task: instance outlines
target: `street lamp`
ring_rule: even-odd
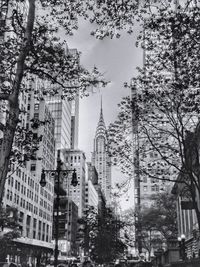
[[[184,261],[186,258],[186,254],[185,249],[186,251],[185,242],[185,235],[183,234],[179,237],[178,238],[179,245],[180,251],[180,258]]]
[[[58,252],[59,254],[58,246],[59,226],[59,210],[60,192],[59,193],[60,185],[60,176],[61,174],[66,177],[67,177],[69,172],[73,172],[72,174],[71,185],[75,187],[78,183],[76,171],[75,169],[73,170],[62,170],[62,162],[60,158],[60,153],[58,153],[57,162],[57,166],[56,170],[42,170],[40,184],[43,187],[47,186],[46,185],[46,177],[45,173],[50,173],[51,177],[55,179],[56,183],[56,213],[55,232],[55,241],[54,260],[54,267],[57,267],[58,263]]]

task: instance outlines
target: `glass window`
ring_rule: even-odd
[[[33,171],[37,170],[36,169],[36,164],[31,164],[30,170]]]
[[[143,189],[144,192],[148,191],[147,190],[147,186],[144,186]]]
[[[38,110],[39,108],[39,104],[35,104],[34,107],[35,110]]]

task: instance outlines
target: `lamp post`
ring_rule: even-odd
[[[179,237],[178,238],[179,245],[180,251],[180,258],[184,261],[186,258],[186,254],[185,249],[186,251],[185,242],[185,235],[183,234]]]
[[[72,175],[71,185],[75,187],[78,183],[76,171],[75,169],[73,170],[62,170],[62,162],[60,158],[60,153],[58,153],[57,162],[57,166],[56,170],[45,170],[43,169],[42,171],[40,183],[41,186],[44,187],[46,186],[46,177],[45,173],[50,173],[51,177],[55,179],[56,185],[56,212],[55,231],[55,241],[54,260],[54,267],[57,267],[58,263],[58,256],[59,252],[58,247],[59,225],[59,212],[60,192],[59,193],[60,186],[60,176],[61,174],[66,177],[68,177],[67,176],[69,172],[73,172]]]

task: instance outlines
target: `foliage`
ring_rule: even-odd
[[[19,227],[18,220],[17,212],[16,208],[11,207],[5,208],[1,207],[0,212],[0,229],[1,227],[0,236],[0,245],[1,249],[0,254],[0,258],[1,262],[5,262],[6,261],[6,257],[9,252],[12,248],[13,243],[13,239],[19,237],[20,235],[20,233],[18,227]]]
[[[117,120],[110,125],[110,146],[115,163],[121,166],[122,170],[131,177],[134,172],[140,175],[140,181],[142,182],[148,179],[159,181],[170,181],[174,182],[178,177],[177,183],[181,184],[180,188],[181,194],[186,194],[188,198],[192,200],[194,205],[200,228],[200,212],[195,199],[196,192],[200,193],[200,179],[198,155],[199,139],[199,125],[198,121],[199,111],[199,74],[198,70],[199,66],[199,41],[200,33],[199,28],[200,18],[199,5],[194,1],[186,1],[181,5],[177,5],[173,8],[169,7],[158,8],[144,19],[143,32],[138,38],[138,42],[144,49],[145,60],[143,69],[138,69],[138,73],[137,77],[132,79],[130,85],[126,84],[131,90],[132,96],[122,100],[120,104],[120,111]],[[126,117],[126,121],[122,120]]]
[[[5,181],[9,167],[9,162],[11,157],[23,164],[22,154],[27,152],[27,156],[31,156],[38,146],[38,142],[33,142],[32,133],[32,129],[27,130],[23,122],[27,115],[26,108],[20,104],[21,99],[27,98],[30,92],[34,93],[38,100],[44,99],[47,94],[54,95],[61,92],[61,99],[65,98],[69,100],[73,99],[78,93],[81,96],[88,95],[87,89],[91,86],[105,86],[107,83],[103,78],[96,67],[90,72],[80,65],[80,53],[71,53],[67,47],[66,41],[61,40],[59,29],[68,34],[72,34],[73,30],[77,29],[78,16],[87,17],[87,5],[82,1],[70,1],[64,2],[60,1],[32,0],[0,0],[0,19],[1,17],[0,42],[0,57],[1,61],[0,72],[0,93],[2,120],[0,124],[1,136],[0,159],[0,203],[2,199]],[[21,142],[21,146],[16,148],[12,146],[15,132]],[[33,147],[29,146],[33,143]]]
[[[6,207],[8,208],[1,207],[0,212],[0,227],[2,232],[4,229],[5,228],[11,228],[11,229],[15,228],[19,226],[18,223],[18,216],[16,208],[10,207]]]
[[[119,106],[119,112],[117,118],[117,120],[109,125],[108,133],[108,137],[109,151],[112,157],[111,160],[112,160],[112,164],[115,165],[120,166],[122,173],[125,173],[130,176],[132,175],[133,156],[133,152],[132,147],[133,147],[132,132],[132,123],[131,106],[131,102],[129,97],[124,97],[118,106]]]
[[[132,231],[134,225],[136,236],[136,242],[141,253],[142,249],[149,252],[147,254],[151,255],[152,248],[161,248],[164,244],[168,245],[171,240],[176,240],[177,234],[177,220],[176,205],[176,201],[175,197],[171,194],[167,192],[164,192],[159,194],[152,196],[152,205],[139,210],[134,210],[132,209],[128,210],[124,216],[124,221],[126,222],[127,230],[129,227]]]
[[[126,246],[119,237],[119,232],[122,227],[122,223],[112,214],[111,210],[107,209],[102,217],[101,217],[93,207],[89,207],[85,214],[84,221],[84,239],[83,246],[86,252],[90,255],[91,259],[97,263],[101,264],[107,262],[107,263],[112,261],[118,257],[123,253]]]
[[[176,238],[177,234],[177,220],[176,203],[176,199],[171,193],[165,192],[157,195],[153,196],[154,201],[151,207],[147,208],[143,211],[141,209],[141,217],[142,227],[148,229],[149,227],[161,233],[163,237],[166,241]]]

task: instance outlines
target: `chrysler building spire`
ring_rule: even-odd
[[[101,186],[102,190],[104,193],[106,198],[107,204],[110,204],[111,190],[111,172],[110,161],[110,157],[108,153],[107,141],[107,137],[106,128],[103,115],[102,98],[101,96],[101,101],[100,114],[99,121],[97,126],[96,133],[94,141],[94,149],[92,159],[93,164],[96,168],[98,173],[98,182]]]
[[[99,135],[104,135],[105,138],[106,136],[106,128],[103,115],[102,100],[102,96],[101,98],[101,105],[100,112],[100,116],[96,131],[96,137]]]

